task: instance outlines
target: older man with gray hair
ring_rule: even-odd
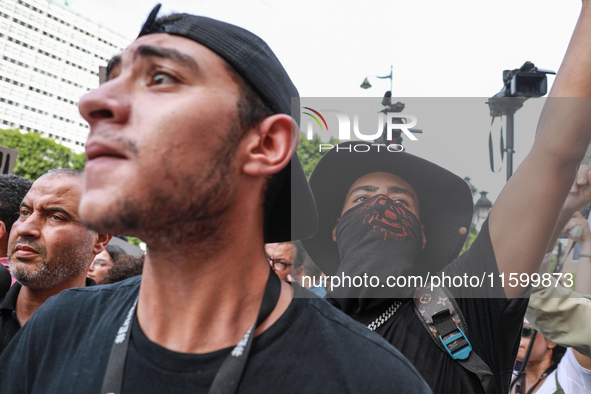
[[[18,282],[14,284],[0,303],[0,352],[4,350],[12,339],[38,308],[50,297],[68,288],[86,286],[96,284],[93,280],[85,278],[95,255],[103,251],[112,236],[88,230],[82,223],[78,214],[78,209],[84,186],[83,173],[73,170],[60,169],[48,172],[35,181],[21,203],[19,217],[13,225],[8,242],[8,259],[11,273]]]

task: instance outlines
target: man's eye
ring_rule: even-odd
[[[162,73],[158,73],[153,75],[152,80],[152,85],[160,85],[165,84],[176,83],[177,81],[175,78],[167,74]]]
[[[23,208],[20,212],[20,216],[22,217],[26,217],[30,215],[30,212],[28,210],[24,209]]]
[[[353,201],[354,203],[358,203],[363,202],[369,198],[366,196],[358,196],[360,197],[356,197]]]
[[[406,200],[400,198],[396,198],[393,200],[395,204],[399,205],[408,206],[408,204]]]
[[[55,221],[62,221],[64,220],[61,216],[57,215],[51,215],[50,218]]]

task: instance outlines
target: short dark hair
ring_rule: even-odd
[[[108,271],[108,275],[98,283],[99,285],[108,284],[119,282],[132,277],[137,276],[142,274],[143,267],[144,263],[145,255],[138,257],[127,254],[123,254],[116,257],[113,261],[113,267]]]
[[[121,255],[125,255],[126,253],[122,248],[116,245],[110,245],[109,243],[105,249],[109,254],[112,261],[114,261],[117,257]]]
[[[234,143],[236,145],[243,138],[247,131],[261,122],[266,118],[274,114],[268,105],[264,102],[262,98],[247,81],[243,79],[231,65],[222,59],[228,72],[239,88],[240,94],[237,101],[238,117],[240,128],[240,132],[230,136],[231,139],[230,144]],[[270,206],[274,204],[280,191],[283,180],[280,172],[269,177],[266,186],[263,197],[265,212],[268,212]]]
[[[0,221],[4,222],[7,231],[10,232],[13,224],[18,219],[20,210],[20,205],[32,185],[32,182],[25,178],[19,176],[13,175],[0,174]]]
[[[555,364],[559,364],[562,358],[565,354],[567,350],[567,348],[559,345],[557,345],[553,348],[552,353],[552,359],[554,363]]]
[[[225,66],[231,77],[237,84],[239,88],[240,95],[237,102],[238,114],[239,122],[242,133],[246,133],[245,132],[258,124],[266,118],[274,114],[269,105],[264,102],[262,98],[246,80],[245,81],[232,66],[224,60]]]

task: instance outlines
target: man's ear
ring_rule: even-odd
[[[423,240],[422,245],[422,249],[424,249],[426,245],[427,242],[425,234],[425,226],[423,225],[421,225],[422,238]]]
[[[93,253],[96,255],[104,251],[107,245],[111,239],[113,235],[98,233],[97,241],[95,243],[93,249]]]
[[[296,149],[299,137],[295,123],[289,115],[283,114],[275,114],[263,120],[250,134],[245,137],[246,151],[246,157],[242,169],[245,174],[257,176],[260,175],[269,175],[277,173],[287,165]]]

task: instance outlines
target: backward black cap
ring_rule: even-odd
[[[151,12],[137,37],[150,34],[163,33],[185,37],[203,45],[221,57],[258,93],[274,114],[287,114],[292,116],[298,125],[300,120],[299,93],[282,65],[268,45],[259,37],[243,28],[210,18],[188,14],[179,14],[177,18],[172,18],[161,23],[154,23],[161,5],[157,4]],[[277,242],[308,238],[315,234],[318,224],[315,203],[297,154],[294,154],[289,164],[272,178],[269,185],[279,189],[272,201],[265,201],[264,224],[264,237],[266,243]],[[291,203],[293,186],[294,205]]]

